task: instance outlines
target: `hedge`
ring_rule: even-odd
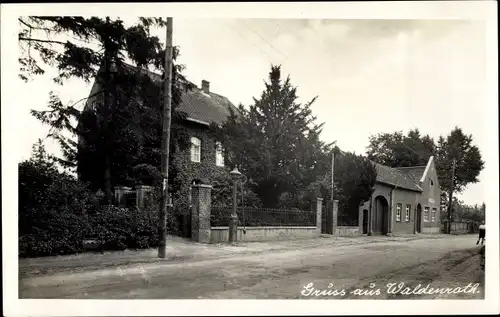
[[[73,176],[58,170],[51,162],[44,160],[30,160],[19,163],[19,257],[26,257],[47,256],[78,253],[84,251],[84,240],[93,239],[99,244],[101,250],[122,250],[128,248],[148,248],[158,246],[158,208],[154,203],[149,207],[140,211],[136,209],[119,208],[114,206],[101,206],[97,203],[87,185],[79,181]]]
[[[100,251],[149,248],[158,246],[158,235],[157,230],[158,216],[157,212],[143,210],[120,208],[112,206],[106,206],[92,214],[75,214],[66,209],[52,210],[31,210],[20,217],[19,256],[24,257],[35,257],[78,253],[84,251],[83,243],[85,239],[94,239],[100,246]]]

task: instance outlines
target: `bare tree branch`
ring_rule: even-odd
[[[19,39],[20,41],[37,42],[45,43],[49,43],[65,45],[68,44],[63,42],[51,40],[45,40],[29,38],[21,37],[20,35]]]
[[[54,32],[54,30],[50,28],[36,27],[29,24],[27,22],[20,18],[18,18],[18,21],[26,26],[31,29],[40,30],[42,30],[50,32]]]

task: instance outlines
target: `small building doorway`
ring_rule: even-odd
[[[415,232],[417,233],[421,233],[422,208],[420,204],[418,204],[416,209],[415,226]]]
[[[382,196],[378,196],[375,198],[374,211],[374,219],[373,232],[377,234],[382,234],[384,235],[388,233],[389,217],[389,206],[386,198]]]
[[[368,232],[368,210],[364,208],[362,218],[363,219],[362,226],[362,232],[363,234],[367,234]]]

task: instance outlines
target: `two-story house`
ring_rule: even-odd
[[[186,117],[182,124],[189,134],[191,146],[183,151],[176,151],[174,158],[170,163],[175,165],[183,180],[189,180],[182,183],[179,191],[172,193],[171,204],[180,208],[173,208],[185,214],[183,219],[187,219],[189,211],[191,184],[200,182],[209,183],[220,174],[229,172],[229,168],[224,165],[223,149],[220,143],[215,141],[207,132],[211,123],[222,124],[231,114],[231,109],[236,114],[240,113],[238,109],[225,97],[210,90],[210,83],[203,79],[200,87],[190,83],[193,88],[183,92],[181,102],[177,109],[185,113]],[[153,72],[147,72],[153,81],[162,82],[161,75]],[[100,90],[96,81],[91,89],[90,97]],[[92,107],[95,102],[100,102],[95,98],[89,98],[85,107]],[[137,70],[130,65],[131,71]],[[186,227],[183,231],[190,231]],[[113,184],[118,187],[121,184]]]
[[[359,221],[360,231],[365,234],[417,233],[440,233],[440,197],[441,191],[435,164],[434,157],[430,157],[426,166],[421,166],[393,168],[373,162],[377,172],[377,178],[371,198],[360,206],[359,213]]]

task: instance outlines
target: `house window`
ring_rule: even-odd
[[[436,221],[436,208],[432,208],[431,221],[434,222]]]
[[[223,150],[221,142],[216,142],[216,166],[224,167],[224,161]]]
[[[191,161],[194,162],[200,162],[201,160],[201,140],[195,137],[192,137],[191,140]]]
[[[406,205],[405,214],[405,222],[409,222],[410,221],[410,217],[411,205]]]
[[[399,222],[401,221],[401,214],[402,206],[401,204],[397,204],[396,213],[396,221]]]
[[[429,207],[425,207],[424,210],[424,222],[429,222]]]

